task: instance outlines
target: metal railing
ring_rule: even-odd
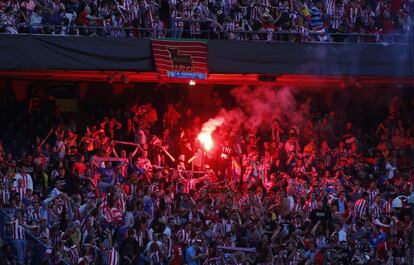
[[[45,255],[48,246],[37,238],[34,234],[27,229],[25,229],[26,243],[26,255],[25,253],[26,260],[25,264],[36,265],[41,265],[46,258]],[[0,211],[0,235],[3,241],[3,244],[9,245],[8,249],[13,249],[12,253],[2,253],[3,257],[1,258],[4,259],[11,256],[12,259],[16,259],[15,249],[13,243],[12,232],[10,222],[13,218],[16,211],[22,211],[22,209],[2,208]]]
[[[155,38],[189,39],[214,40],[241,40],[271,42],[329,42],[362,43],[409,43],[409,33],[378,34],[366,33],[348,33],[312,31],[302,32],[282,30],[277,31],[269,30],[220,30],[216,31],[211,28],[211,21],[192,21],[184,21],[185,26],[180,28],[156,29],[151,28],[129,27],[103,26],[80,26],[73,23],[57,25],[41,25],[19,24],[13,25],[7,24],[0,24],[0,32],[7,34],[53,35],[58,36],[99,36],[122,37],[128,37],[144,39]],[[195,23],[199,26],[194,27]]]

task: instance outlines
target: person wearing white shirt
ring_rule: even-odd
[[[389,161],[387,161],[385,167],[388,172],[387,177],[389,178],[387,179],[392,179],[394,176],[394,171],[396,171],[397,167],[396,167]]]
[[[56,187],[50,192],[50,196],[53,198],[55,198],[59,196],[62,192]]]
[[[159,239],[159,237],[157,233],[153,233],[153,238],[151,241],[150,239],[148,243],[147,243],[145,251],[148,252],[149,252],[151,247],[152,243],[156,243],[160,248],[163,248],[163,244]]]
[[[62,186],[60,182],[56,182],[55,186],[50,193],[49,192],[48,198],[45,199],[42,204],[45,208],[49,206],[47,205],[60,195],[62,194],[62,190],[61,192]]]
[[[346,241],[347,233],[346,234],[346,229],[345,227],[341,227],[343,228],[338,232],[339,240],[340,242],[345,241]]]
[[[128,227],[132,228],[134,225],[134,218],[133,213],[129,211],[128,213],[127,211],[124,218],[125,226]]]
[[[31,16],[30,19],[30,25],[33,30],[36,31],[40,29],[42,24],[42,18],[43,20],[42,14],[42,10],[40,6],[36,6],[38,7],[35,7],[34,12]]]
[[[171,237],[172,231],[171,227],[170,227],[174,219],[171,218],[169,221],[170,222],[166,225],[164,230],[163,233],[165,235],[168,237]]]
[[[18,183],[19,179],[22,179],[23,186],[24,190],[29,189],[32,191],[33,191],[33,183],[32,178],[27,172],[25,167],[24,166],[21,170],[21,172],[16,174],[14,178],[13,186],[16,190],[18,187]]]

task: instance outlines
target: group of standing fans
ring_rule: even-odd
[[[127,264],[176,265],[228,264],[410,264],[413,257],[410,247],[412,227],[408,198],[413,190],[413,166],[414,162],[413,119],[414,101],[396,97],[390,101],[388,113],[375,132],[368,132],[346,117],[332,111],[322,116],[309,99],[299,109],[307,123],[294,124],[288,115],[275,118],[267,128],[218,128],[213,134],[216,146],[207,152],[196,139],[203,123],[192,109],[178,111],[174,104],[169,104],[165,113],[161,113],[150,104],[135,105],[126,111],[113,111],[100,121],[81,128],[75,123],[43,117],[39,112],[38,104],[30,104],[29,115],[17,124],[6,122],[8,117],[2,117],[4,143],[0,147],[0,207],[12,220],[2,228],[12,236],[2,239],[3,260],[15,261],[19,264],[28,264],[36,258],[44,264],[101,264],[110,265]],[[27,139],[15,132],[15,128],[39,128],[54,124],[50,130]],[[30,148],[20,157],[10,153],[18,138],[28,141]],[[46,246],[40,250],[29,247],[28,231]],[[154,130],[157,123],[162,130]]]
[[[385,34],[397,34],[406,35],[409,31],[412,23],[410,15],[411,2],[407,0],[381,0],[377,1],[361,0],[213,0],[105,0],[91,1],[69,0],[1,0],[0,5],[0,28],[3,33],[25,33],[66,35],[91,35],[123,37],[160,38],[164,37],[175,38],[204,38],[242,40],[292,41],[297,42],[322,41],[383,42],[402,41],[401,37],[391,36]],[[329,35],[333,33],[363,33],[368,35],[363,36]]]

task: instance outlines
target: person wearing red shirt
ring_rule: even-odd
[[[395,22],[391,16],[391,15],[389,11],[390,10],[386,10],[383,14],[383,31],[385,34],[389,33],[393,33],[395,30]]]
[[[316,253],[314,260],[314,264],[317,265],[323,265],[325,261],[324,255],[325,253],[325,249],[322,249]]]
[[[176,236],[172,236],[172,241],[177,243],[173,245],[172,250],[172,254],[170,258],[170,265],[181,265],[183,261],[184,257],[184,251],[185,251],[181,244],[179,243],[177,238]]]
[[[89,6],[85,6],[84,10],[83,10],[79,15],[78,21],[81,26],[85,27],[85,28],[83,33],[85,34],[89,32],[87,31],[89,30],[85,29],[91,25],[95,25],[96,23],[97,22],[103,20],[103,19],[104,18],[91,15],[91,9]]]
[[[376,251],[376,255],[381,258],[386,259],[389,251],[391,251],[391,253],[393,249],[397,249],[403,247],[399,245],[399,238],[394,236],[394,235],[389,234],[387,239],[382,242],[381,242]]]
[[[78,161],[73,164],[72,170],[72,174],[77,177],[79,178],[85,176],[86,170],[87,169],[85,164],[84,161],[85,159],[83,155],[80,155]]]

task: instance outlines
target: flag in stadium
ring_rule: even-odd
[[[151,43],[156,67],[157,71],[161,78],[172,78],[195,79],[207,79],[208,67],[207,58],[208,46],[207,42],[201,41],[182,41],[160,40],[151,40]]]

